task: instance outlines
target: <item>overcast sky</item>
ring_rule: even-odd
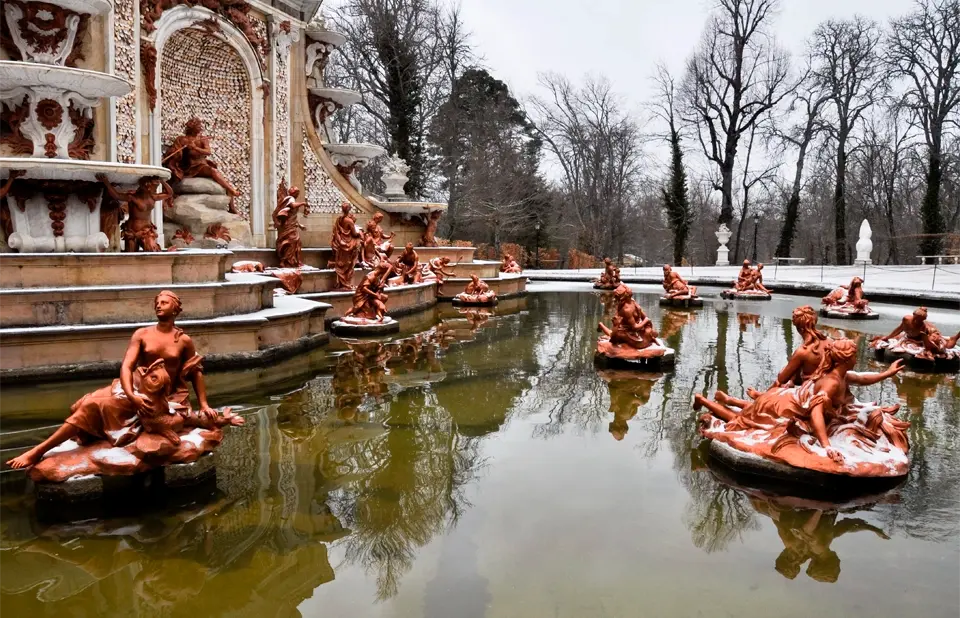
[[[546,71],[560,72],[577,81],[586,73],[602,73],[612,81],[616,90],[625,96],[636,107],[650,97],[650,77],[657,62],[663,61],[678,77],[700,36],[713,0],[460,0],[466,28],[472,33],[472,42],[493,75],[507,83],[519,99],[532,94],[537,90],[537,74]],[[781,10],[775,21],[775,32],[782,45],[795,54],[803,52],[804,41],[820,22],[829,18],[842,18],[860,14],[884,22],[909,10],[912,0],[783,0]]]

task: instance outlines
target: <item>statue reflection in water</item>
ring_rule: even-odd
[[[770,518],[773,522],[784,548],[775,561],[775,570],[788,579],[795,579],[807,562],[806,575],[819,582],[832,583],[838,580],[841,569],[841,562],[837,552],[831,548],[832,543],[842,535],[854,532],[868,531],[885,540],[890,538],[883,530],[858,517],[844,517],[836,510],[792,507],[776,499],[751,496],[750,501],[757,512]]]
[[[628,421],[635,417],[639,409],[649,401],[654,386],[663,374],[655,373],[638,373],[633,371],[603,370],[598,372],[598,376],[607,383],[610,401],[610,411],[614,414],[614,418],[609,424],[609,431],[615,440],[622,441],[629,430]]]

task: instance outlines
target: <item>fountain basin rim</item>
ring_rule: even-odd
[[[385,155],[387,153],[386,149],[377,145],[365,143],[325,143],[323,145],[326,150],[332,154],[348,157],[352,157],[357,160],[370,159]]]
[[[154,176],[167,181],[170,177],[170,171],[163,167],[97,161],[66,159],[55,159],[32,157],[0,157],[0,180],[8,179],[10,170],[23,170],[27,173],[21,178],[38,180],[97,181],[96,174],[105,173],[111,182],[127,185],[135,185],[141,178]]]
[[[368,198],[371,202],[380,209],[390,213],[399,214],[426,214],[436,211],[447,211],[448,204],[427,202],[399,201],[400,202],[383,201],[373,198]]]
[[[54,88],[65,92],[72,92],[89,99],[97,99],[109,97],[121,97],[131,92],[134,86],[120,77],[98,71],[26,62],[3,60],[0,63],[0,80],[4,85],[5,90],[21,87],[29,88],[36,87]]]
[[[354,90],[335,88],[318,88],[312,87],[308,89],[310,93],[319,97],[330,100],[343,107],[348,107],[360,102],[363,96],[358,92]]]
[[[112,10],[112,3],[108,0],[43,0],[47,3],[76,13],[92,15],[102,15],[108,13]]]
[[[337,47],[346,42],[346,36],[341,33],[314,26],[306,27],[306,37],[314,41],[321,42]]]

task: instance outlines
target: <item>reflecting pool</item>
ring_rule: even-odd
[[[636,286],[639,300],[678,355],[673,373],[640,375],[594,369],[592,354],[605,304],[586,286],[539,286],[524,300],[504,302],[491,313],[442,307],[421,317],[403,318],[406,331],[389,342],[332,345],[297,360],[256,371],[210,376],[215,405],[231,405],[247,417],[247,426],[231,429],[218,458],[217,488],[109,517],[67,524],[40,521],[19,477],[5,472],[0,500],[0,611],[3,616],[314,616],[507,617],[870,616],[957,617],[960,606],[960,387],[956,376],[923,376],[907,372],[892,381],[855,390],[860,399],[902,403],[908,420],[913,466],[907,482],[885,494],[847,501],[841,507],[731,478],[708,462],[690,405],[693,394],[769,385],[799,339],[790,322],[791,309],[814,299],[784,296],[766,304],[710,300],[702,310],[660,310],[653,286]],[[68,404],[96,383],[3,389],[2,456],[6,460],[64,418]],[[888,332],[909,308],[878,305],[883,319],[865,325],[825,321],[824,331],[860,339],[861,371],[876,366],[864,352],[868,335]],[[952,332],[960,318],[931,310],[931,319]]]

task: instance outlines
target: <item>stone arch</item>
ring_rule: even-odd
[[[158,59],[154,85],[157,93],[157,102],[150,116],[150,155],[152,164],[160,165],[164,143],[169,143],[172,134],[180,131],[188,116],[194,113],[204,119],[208,131],[214,138],[214,150],[225,155],[215,159],[241,192],[237,207],[249,214],[254,243],[261,246],[265,241],[265,172],[263,78],[259,56],[244,36],[233,24],[205,9],[181,5],[165,11],[157,22],[153,37]],[[200,70],[208,81],[188,89],[181,87],[180,98],[187,97],[187,103],[179,108],[171,102],[164,104],[164,97],[177,90],[176,84],[185,77],[197,81]],[[215,35],[196,26],[198,22],[215,23],[219,28]],[[249,166],[237,165],[244,156],[249,160]],[[158,229],[162,229],[162,213],[159,213]],[[237,167],[245,167],[241,175]]]

